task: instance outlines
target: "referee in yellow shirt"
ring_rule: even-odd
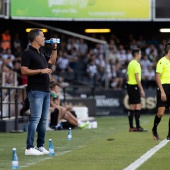
[[[158,87],[157,90],[157,108],[158,110],[154,120],[154,124],[152,130],[154,140],[159,140],[159,137],[157,131],[157,127],[161,120],[161,119],[165,112],[165,109],[170,107],[170,43],[167,43],[164,48],[165,52],[166,55],[159,60],[156,67],[156,82]],[[170,140],[170,118],[169,120],[169,127],[168,131],[167,140]]]
[[[142,132],[146,132],[147,130],[142,128],[140,125],[140,120],[141,102],[141,97],[145,97],[145,93],[142,86],[141,81],[141,67],[138,61],[141,59],[141,50],[137,48],[132,50],[133,60],[132,59],[128,65],[127,72],[127,90],[129,98],[129,104],[130,106],[128,114],[130,129],[129,127],[129,132],[135,132],[137,131]],[[133,125],[133,118],[135,115],[136,127],[136,129]]]

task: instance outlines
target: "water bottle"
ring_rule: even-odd
[[[49,139],[49,154],[50,156],[54,156],[54,148],[52,143],[52,139]]]
[[[19,167],[18,163],[18,159],[16,151],[16,148],[13,148],[12,151],[12,169],[15,170],[13,169],[18,169]]]
[[[72,133],[71,126],[68,130],[68,140],[72,140]]]
[[[58,38],[52,38],[54,39],[46,40],[45,39],[45,43],[50,43],[51,44],[56,43],[60,43],[60,39]]]

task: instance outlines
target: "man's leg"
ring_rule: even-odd
[[[62,107],[63,106],[58,106],[59,111],[58,122],[59,124],[60,122],[65,116],[67,111],[66,108]]]
[[[135,107],[135,104],[130,104],[129,112],[128,113],[129,127],[129,132],[133,132],[136,131],[136,128],[134,128],[133,123],[133,118],[135,114],[135,109],[134,111]]]
[[[158,107],[158,112],[155,117],[154,120],[154,124],[152,130],[154,140],[159,140],[159,137],[157,131],[157,127],[159,124],[163,115],[164,115],[165,109],[165,107]]]
[[[133,118],[135,115],[136,101],[137,103],[136,99],[137,100],[139,95],[140,95],[136,89],[138,87],[130,85],[127,84],[127,90],[129,98],[129,110],[128,114],[129,126],[129,132],[133,132],[136,131],[136,128],[133,127]]]
[[[133,128],[133,122],[134,110],[129,110],[128,113],[129,127],[132,128]]]
[[[43,98],[41,94],[41,92],[37,91],[31,91],[29,92],[28,93],[28,97],[30,104],[30,116],[28,126],[27,139],[26,144],[27,142],[27,147],[25,151],[25,155],[34,155],[38,156],[39,155],[43,155],[44,153],[45,152],[41,152],[34,148],[34,138],[37,127],[38,124],[41,116],[42,110]]]
[[[135,110],[135,114],[136,128],[139,129],[140,127],[140,110]]]
[[[65,119],[71,124],[76,127],[78,126],[78,122],[76,118],[68,111],[67,112],[67,113],[64,118]]]
[[[42,92],[41,96],[41,100],[37,101],[40,102],[42,102],[43,103],[41,111],[42,112],[41,116],[37,129],[38,134],[37,143],[37,147],[39,147],[43,146],[43,145],[45,142],[45,138],[46,126],[47,118],[49,113],[50,101],[50,93],[46,92]]]
[[[135,116],[136,126],[136,130],[139,132],[147,132],[147,130],[142,128],[140,125],[140,118],[141,108],[141,104],[136,104],[135,107]]]
[[[71,112],[67,111],[67,113],[64,118],[71,124],[76,127],[80,127],[82,129],[87,128],[85,127],[89,126],[90,122],[89,121],[85,122],[85,123],[79,120],[74,116],[73,116]]]
[[[50,127],[53,128],[58,124],[58,123],[59,109],[57,108],[56,107],[52,113],[51,111],[50,120]]]
[[[34,144],[34,138],[37,127],[38,124],[41,116],[43,99],[42,98],[38,93],[37,91],[31,91],[28,93],[28,97],[30,104],[30,116],[28,126],[27,139],[26,144],[27,142],[27,149],[32,148],[34,148],[33,142]]]
[[[168,129],[168,133],[167,140],[170,140],[170,119],[169,117]]]

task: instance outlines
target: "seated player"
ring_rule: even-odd
[[[51,110],[52,108],[54,109],[52,113],[51,111],[51,119],[55,119],[56,120],[52,120],[50,121],[53,122],[53,126],[52,124],[51,128],[56,129],[62,129],[61,122],[62,119],[64,119],[68,121],[69,123],[75,127],[81,127],[79,128],[83,129],[88,126],[89,126],[90,122],[88,121],[85,123],[84,123],[79,120],[74,116],[73,115],[70,111],[66,111],[68,110],[64,107],[62,106],[60,106],[60,100],[58,95],[53,91],[51,91],[50,106]],[[56,87],[56,84],[52,84],[51,87],[52,90],[55,85]],[[55,121],[57,122],[55,123],[54,121]]]

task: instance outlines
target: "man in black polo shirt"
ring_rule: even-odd
[[[49,112],[50,101],[49,82],[49,76],[52,72],[52,70],[48,68],[48,64],[55,64],[57,56],[57,45],[56,43],[52,44],[52,52],[50,57],[45,56],[41,50],[39,48],[45,45],[45,39],[44,35],[42,31],[38,29],[33,29],[35,30],[31,30],[28,36],[29,40],[31,44],[23,53],[21,63],[21,70],[22,74],[28,76],[27,90],[27,94],[29,102],[30,108],[30,117],[28,126],[27,139],[26,143],[27,145],[25,152],[25,155],[38,155],[49,154],[49,150],[48,152],[43,146],[45,142],[45,137],[47,117]],[[37,130],[38,134],[37,143],[37,149],[35,149],[33,144],[34,142],[34,138],[36,130]]]

